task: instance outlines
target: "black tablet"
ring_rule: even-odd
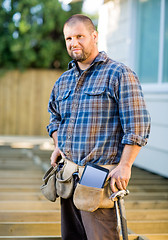
[[[103,188],[106,180],[109,173],[109,170],[105,168],[95,164],[91,163],[87,163],[85,166],[83,173],[80,180],[80,184],[90,187]]]

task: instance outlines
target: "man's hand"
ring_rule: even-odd
[[[111,178],[110,183],[111,188],[113,192],[115,192],[119,190],[126,190],[126,188],[128,184],[129,180],[131,176],[131,167],[119,165],[117,167],[110,172],[108,177],[110,177]]]
[[[140,146],[136,145],[125,145],[120,161],[119,165],[109,173],[109,177],[111,177],[111,180],[110,185],[113,192],[115,192],[119,190],[126,190],[129,180],[131,176],[131,168],[133,163],[141,148]]]
[[[57,132],[56,131],[52,133],[52,137],[54,142],[55,148],[55,149],[52,154],[50,158],[51,162],[51,164],[54,168],[55,167],[57,162],[59,158],[59,156],[65,157],[64,156],[64,155],[60,149],[58,147]]]
[[[51,160],[51,164],[54,168],[56,165],[58,157],[61,155],[61,152],[58,147],[56,147],[52,154],[50,160]]]

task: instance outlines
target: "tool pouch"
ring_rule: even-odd
[[[98,188],[85,186],[78,183],[74,193],[73,200],[74,203],[76,207],[80,210],[92,212],[98,209],[99,208],[113,208],[114,206],[114,202],[110,199],[109,198],[112,193],[109,182],[109,180],[107,180],[105,184],[104,188]]]
[[[87,187],[89,186],[82,185],[79,183],[78,183],[73,196],[73,201],[76,207],[80,210],[92,212],[98,209],[99,208],[113,208],[114,206],[114,201],[111,200],[110,197],[112,193],[112,191],[110,185],[110,179],[107,179],[105,183],[103,188]],[[116,165],[103,165],[103,167],[106,167],[110,171],[116,167],[118,165],[114,164]],[[81,177],[83,171],[84,170],[79,168],[79,176]]]
[[[45,174],[42,180],[43,180],[44,184],[40,187],[42,194],[49,200],[53,202],[55,202],[57,197],[58,197],[56,190],[56,173],[58,168],[58,164],[56,167],[50,167],[48,171]]]
[[[74,187],[74,182],[73,173],[77,172],[78,170],[78,165],[74,163],[71,161],[64,159],[64,165],[60,171],[56,174],[56,184],[57,194],[61,197],[65,199],[66,199],[72,196],[73,191]]]

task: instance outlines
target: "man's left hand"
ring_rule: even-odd
[[[117,167],[110,172],[108,177],[112,178],[110,180],[110,185],[113,192],[115,192],[119,190],[126,190],[126,188],[128,184],[129,180],[131,176],[131,167],[127,166],[123,165],[125,166],[119,164]]]

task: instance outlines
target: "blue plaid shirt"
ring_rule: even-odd
[[[69,65],[69,70],[62,74],[55,84],[50,97],[48,109],[50,113],[50,123],[47,127],[50,137],[55,130],[58,136],[58,147],[65,155],[69,159],[80,165],[85,165],[87,161],[99,164],[110,164],[119,162],[125,144],[144,146],[147,142],[150,129],[150,117],[146,108],[140,84],[136,74],[123,64],[113,61],[102,51],[92,63],[89,68],[85,70],[80,74],[79,70],[75,62],[71,61]]]

